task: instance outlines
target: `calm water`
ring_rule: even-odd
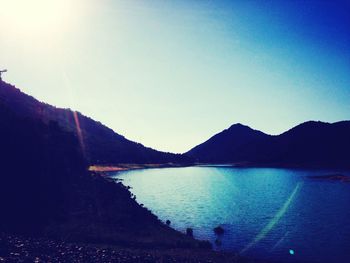
[[[203,167],[191,167],[187,168],[176,168],[137,170],[118,173],[113,176],[123,180],[124,184],[132,187],[131,191],[137,196],[137,202],[142,203],[162,220],[171,220],[171,226],[178,230],[183,231],[188,227],[192,227],[196,238],[210,240],[213,244],[217,238],[221,241],[221,245],[214,248],[236,252],[255,258],[289,262],[350,262],[350,183],[311,179],[306,177],[312,175],[326,175],[333,171],[259,168]],[[217,237],[213,232],[213,228],[220,225],[225,229],[224,235]],[[341,173],[350,176],[350,171]]]

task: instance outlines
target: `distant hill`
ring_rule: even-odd
[[[131,141],[120,135],[115,132],[101,123],[94,120],[78,112],[73,111],[69,109],[61,109],[39,101],[31,96],[24,93],[15,87],[0,80],[0,102],[13,111],[24,117],[32,118],[40,120],[46,123],[53,121],[57,122],[60,127],[67,131],[73,132],[81,138],[81,142],[84,152],[86,158],[90,164],[107,164],[130,163],[186,163],[190,161],[187,157],[177,154],[161,152],[144,146],[142,144]]]
[[[329,123],[310,121],[299,125],[282,134],[276,136],[268,135],[240,124],[233,125],[228,129],[221,132],[215,135],[205,142],[195,147],[185,154],[193,158],[198,162],[207,163],[238,163],[256,165],[281,166],[320,167],[350,167],[350,121],[344,121],[333,123]]]
[[[85,158],[89,164],[102,164],[102,165],[127,163],[142,164],[161,164],[170,163],[189,164],[194,161],[202,163],[237,163],[257,165],[281,166],[325,166],[350,167],[350,121],[344,121],[331,124],[327,123],[311,121],[301,124],[282,134],[275,136],[269,135],[241,124],[234,124],[229,128],[215,135],[205,142],[195,147],[183,155],[162,152],[149,148],[125,138],[99,122],[69,109],[61,109],[39,101],[9,84],[0,81],[0,103],[15,113],[22,117],[39,120],[45,123],[56,122],[63,131],[73,132],[80,140],[80,144]]]
[[[247,126],[240,124],[234,124],[229,128],[215,135],[209,139],[205,142],[195,147],[186,153],[190,156],[201,162],[214,163],[223,163],[232,162],[232,160],[239,161],[243,161],[245,158],[242,152],[245,146],[249,144],[254,145],[255,142],[270,137],[262,132],[254,130]]]

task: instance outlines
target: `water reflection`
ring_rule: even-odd
[[[350,184],[339,182],[321,180],[309,180],[306,176],[315,175],[326,175],[333,171],[319,170],[275,169],[267,168],[197,167],[182,168],[156,169],[121,172],[116,177],[124,179],[124,183],[133,187],[132,191],[137,196],[137,200],[153,211],[163,221],[171,219],[171,226],[183,232],[189,227],[193,228],[195,238],[208,239],[214,243],[218,239],[216,249],[220,249],[241,252],[249,256],[288,262],[321,262],[334,261],[342,262],[350,260],[350,254],[347,249],[350,245],[350,225],[348,221],[350,214],[348,207],[350,203]],[[219,225],[225,229],[225,233],[218,238],[212,229]]]

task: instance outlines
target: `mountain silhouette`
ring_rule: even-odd
[[[229,129],[223,131],[215,135],[205,142],[195,147],[185,154],[193,158],[198,162],[207,163],[240,163],[244,164],[269,166],[332,167],[350,167],[350,121],[344,121],[333,123],[329,123],[312,121],[308,121],[297,126],[279,135],[272,136],[250,128],[250,127],[239,124],[232,125]]]
[[[205,142],[195,147],[185,154],[191,157],[195,158],[196,161],[211,163],[223,163],[232,162],[232,160],[239,161],[245,161],[245,157],[242,153],[242,148],[249,144],[254,145],[258,141],[263,140],[269,136],[260,131],[254,130],[247,126],[238,123],[233,125],[229,128],[215,135]]]
[[[162,223],[158,218],[147,209],[137,203],[135,198],[127,188],[119,182],[109,180],[96,173],[87,172],[88,165],[77,133],[68,131],[57,121],[42,118],[34,117],[32,112],[26,112],[26,107],[35,112],[34,106],[38,106],[40,110],[50,110],[54,116],[56,112],[53,107],[39,103],[7,85],[0,82],[1,87],[0,108],[0,212],[0,233],[16,234],[51,238],[76,242],[105,244],[109,243],[135,247],[202,247],[209,248],[210,244],[206,242],[201,242],[180,233]],[[12,98],[4,96],[3,86],[15,93]],[[33,103],[32,108],[23,103]],[[19,107],[15,108],[10,102]]]
[[[75,133],[80,138],[84,153],[86,158],[90,164],[107,164],[130,163],[139,163],[143,164],[148,163],[185,163],[190,161],[188,157],[179,154],[175,154],[158,151],[144,146],[142,144],[131,141],[120,135],[115,132],[101,123],[79,113],[68,109],[57,108],[48,104],[39,101],[33,97],[26,94],[10,84],[0,81],[0,101],[15,113],[24,117],[33,118],[48,123],[52,121],[56,122],[63,130]]]
[[[90,164],[111,164],[130,163],[139,164],[154,163],[161,164],[170,163],[189,164],[195,161],[201,163],[238,163],[250,165],[287,166],[332,166],[346,167],[350,166],[349,156],[350,142],[350,121],[345,121],[334,123],[328,123],[312,121],[303,123],[279,135],[269,135],[241,124],[235,124],[182,155],[158,151],[127,139],[101,123],[72,110],[58,108],[42,102],[22,92],[14,86],[0,81],[0,103],[18,115],[40,121],[46,124],[55,123],[64,131],[71,132],[78,138],[85,160]]]

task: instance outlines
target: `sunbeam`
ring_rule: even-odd
[[[78,113],[75,111],[73,111],[73,115],[76,128],[76,130],[79,142],[82,152],[84,155],[86,154],[84,141],[82,132],[80,124],[79,119]]]

